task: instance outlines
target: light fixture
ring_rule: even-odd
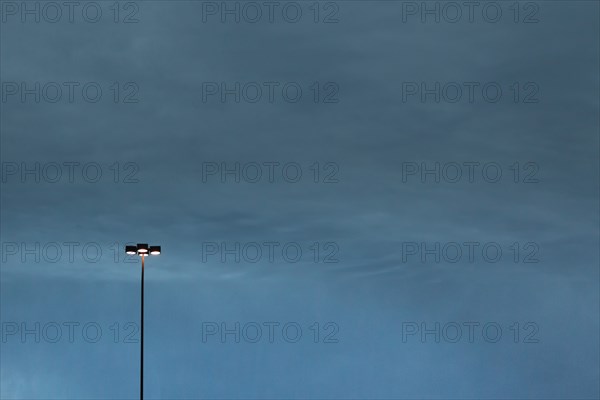
[[[125,251],[126,249],[126,254],[131,255],[135,255],[137,252],[137,248],[138,247],[129,245],[130,246],[126,246]]]
[[[137,250],[138,254],[144,254],[148,253],[148,244],[137,243]]]
[[[159,255],[161,252],[161,246],[150,246],[149,251],[150,255]]]

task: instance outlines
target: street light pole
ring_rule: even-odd
[[[138,254],[141,258],[141,299],[140,320],[141,330],[140,353],[140,400],[143,400],[143,368],[144,364],[143,360],[144,346],[144,271],[145,257],[148,255],[159,255],[161,252],[161,246],[149,246],[146,244],[137,244],[137,246],[126,246],[126,253],[129,255],[133,255]]]
[[[141,325],[141,338],[140,355],[141,353],[140,362],[140,400],[143,400],[143,368],[144,362],[143,364],[144,336],[144,263],[145,255],[142,255],[141,258],[142,263],[141,272],[141,313],[140,317]]]

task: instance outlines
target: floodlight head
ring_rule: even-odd
[[[148,252],[148,248],[149,250],[148,244],[138,243],[137,246],[137,251],[139,255],[146,255]]]
[[[137,252],[137,248],[138,247],[129,245],[130,246],[126,246],[125,250],[127,255],[135,255]]]
[[[149,251],[150,255],[160,255],[161,253],[161,246],[150,246]]]

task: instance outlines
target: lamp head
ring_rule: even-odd
[[[150,246],[149,251],[150,255],[160,255],[161,253],[161,246]]]
[[[149,250],[149,248],[148,244],[140,243],[138,243],[137,246],[137,251],[138,255],[147,255]]]
[[[161,254],[161,246],[148,246],[148,244],[143,243],[139,243],[136,245],[129,245],[125,246],[126,254],[130,255],[134,255],[136,254],[140,256],[157,255]]]

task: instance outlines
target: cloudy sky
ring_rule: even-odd
[[[123,256],[123,245],[138,242],[162,245],[163,254],[147,259],[145,295],[145,397],[170,399],[363,398],[591,399],[599,397],[599,211],[598,204],[599,94],[599,5],[594,1],[481,2],[477,3],[359,1],[215,2],[188,1],[0,2],[1,154],[1,311],[0,397],[8,399],[132,399],[139,396],[140,260]]]

